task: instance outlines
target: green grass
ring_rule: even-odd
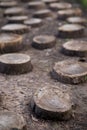
[[[78,3],[81,3],[82,7],[86,9],[87,9],[87,0],[77,0]]]

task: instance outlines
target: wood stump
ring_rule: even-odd
[[[41,50],[54,47],[56,43],[56,38],[54,36],[46,35],[41,35],[34,37],[32,45],[34,47],[37,49],[41,49]]]
[[[37,91],[34,95],[32,100],[31,103],[31,107],[33,111],[36,115],[37,117],[47,119],[65,120],[66,120],[70,119],[71,115],[72,111],[71,113],[72,107],[71,100],[69,94],[63,90],[58,87],[45,87],[43,88],[42,88],[38,90]]]
[[[21,35],[11,34],[1,33],[0,36],[0,53],[9,53],[7,52],[11,53],[9,52],[14,52],[18,51],[22,49],[22,47],[23,43],[22,45],[23,37]]]
[[[43,9],[45,10],[40,10],[35,12],[33,15],[33,17],[38,18],[42,18],[53,17],[53,13],[48,9]]]
[[[0,72],[2,73],[14,75],[15,74],[21,74],[29,72],[32,70],[32,66],[30,56],[29,56],[25,54],[11,53],[13,54],[5,54],[0,56]]]
[[[68,60],[61,61],[56,63],[55,64],[54,66],[51,74],[52,78],[53,78],[59,81],[66,83],[73,84],[77,84],[82,83],[87,81],[87,62],[83,62],[76,60],[72,59],[68,59]]]
[[[52,3],[48,6],[54,11],[63,10],[64,9],[68,9],[72,8],[72,4],[65,2],[61,2],[57,3]]]
[[[72,56],[86,57],[87,55],[87,42],[86,41],[78,40],[71,40],[63,44],[62,48],[62,52],[67,55]]]
[[[27,130],[25,121],[24,121],[23,117],[16,113],[12,112],[0,112],[0,130]]]
[[[44,2],[40,1],[33,1],[28,3],[28,7],[29,9],[33,9],[37,10],[40,9],[38,10],[46,8],[46,4],[45,6]]]
[[[23,8],[19,7],[12,7],[14,8],[9,8],[5,10],[4,15],[4,16],[8,17],[9,16],[18,16],[16,15],[20,16],[18,15],[23,15],[25,11],[24,10]]]
[[[41,0],[45,3],[48,4],[60,1],[58,0]]]
[[[58,28],[58,36],[62,38],[76,38],[84,36],[85,28],[84,26],[77,24],[65,24],[61,26]]]
[[[82,14],[82,10],[80,8],[76,8],[74,9],[64,9],[66,10],[62,9],[64,10],[60,10],[56,13],[58,14],[58,19],[63,20],[65,20],[69,17],[76,16],[81,16]]]
[[[25,20],[24,23],[26,25],[33,27],[38,27],[42,25],[42,20],[37,18],[30,18],[32,19]]]
[[[24,23],[24,21],[28,19],[28,16],[24,15],[20,15],[22,16],[16,16],[8,17],[7,19],[9,24],[10,23]]]
[[[10,33],[23,34],[29,32],[30,28],[23,24],[18,24],[14,23],[16,24],[10,24],[4,25],[1,29],[2,32],[6,33]]]
[[[15,1],[8,1],[6,2],[0,2],[0,8],[9,8],[17,6],[17,2]]]
[[[72,23],[77,24],[86,25],[87,21],[86,19],[82,17],[76,17],[78,16],[74,17],[76,16],[67,18],[67,22],[71,23],[74,24]]]

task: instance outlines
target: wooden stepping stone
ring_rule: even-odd
[[[11,2],[13,0],[0,0],[0,2],[9,2],[10,1]]]
[[[0,53],[5,53],[10,52],[8,53],[13,52],[19,51],[22,47],[22,43],[23,37],[19,35],[14,34],[10,34],[2,33],[0,35]]]
[[[75,16],[77,17],[71,17],[67,18],[67,22],[74,24],[72,23],[76,24],[79,24],[86,25],[87,21],[85,18],[79,17]]]
[[[48,6],[53,10],[56,11],[66,9],[68,9],[72,8],[72,4],[65,2],[61,2],[57,3],[52,3]]]
[[[26,2],[24,3],[28,2],[32,1],[30,2],[35,1],[37,0],[35,0],[21,0],[21,2]]]
[[[16,16],[19,15],[17,16],[22,15],[24,14],[24,9],[20,7],[12,7],[14,8],[9,8],[5,10],[4,15],[5,16]]]
[[[17,2],[15,1],[9,1],[5,2],[0,2],[0,8],[8,8],[12,7],[17,6]]]
[[[37,18],[32,18],[30,19],[26,20],[25,19],[24,24],[32,27],[40,27],[38,26],[42,25],[42,20]]]
[[[37,49],[41,49],[41,50],[54,47],[56,43],[56,38],[54,36],[46,35],[40,35],[35,37],[34,36],[32,46],[36,48]]]
[[[60,10],[57,12],[58,16],[58,19],[64,20],[69,17],[76,16],[81,16],[82,14],[82,10],[78,8],[74,8],[76,9],[70,9]]]
[[[33,16],[36,18],[42,18],[53,17],[53,13],[49,10],[47,9],[43,9],[45,10],[40,10],[35,12]]]
[[[26,55],[26,54],[12,53],[13,54],[9,53],[11,54],[5,54],[0,56],[0,71],[1,73],[10,74],[21,74],[29,72],[33,69],[32,68],[30,56]]]
[[[30,28],[23,24],[6,24],[8,25],[4,25],[1,29],[2,32],[8,33],[12,33],[23,34],[28,32]]]
[[[15,1],[13,0],[0,0],[0,2],[10,2]],[[14,0],[16,1],[18,1],[18,0]]]
[[[84,36],[84,33],[85,27],[78,24],[65,24],[61,26],[58,28],[58,30],[59,36],[63,38],[76,38]]]
[[[47,4],[54,3],[54,2],[58,2],[60,0],[41,0]]]
[[[34,2],[30,2],[29,1],[28,6],[30,9],[34,9],[39,10],[37,9],[42,9],[46,8],[46,6],[43,2],[39,1],[32,1]]]
[[[77,56],[82,57],[87,56],[87,42],[86,41],[76,40],[72,40],[70,41],[69,41],[63,44],[62,48],[62,52],[67,55],[73,56]]]
[[[70,119],[71,115],[72,106],[69,94],[63,90],[61,89],[57,86],[58,87],[45,87],[38,90],[37,91],[34,95],[32,100],[31,103],[31,107],[33,111],[36,115],[37,117],[47,119],[53,119],[62,120],[66,120]]]
[[[7,19],[9,23],[22,23],[29,18],[27,17],[29,16],[24,15],[20,15],[22,16],[16,16],[8,17]]]
[[[27,130],[25,122],[22,116],[20,116],[20,115],[13,112],[0,112],[0,130]]]
[[[87,80],[87,62],[81,62],[77,60],[72,59],[68,59],[68,60],[61,61],[56,63],[55,64],[53,68],[52,75],[53,78],[57,80],[65,83],[74,84],[78,84],[84,82],[86,82]]]

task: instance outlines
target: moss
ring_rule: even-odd
[[[85,81],[87,81],[87,76],[85,76]]]
[[[87,0],[75,0],[79,3],[81,3],[82,7],[86,9],[87,9]]]

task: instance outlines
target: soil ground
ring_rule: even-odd
[[[38,119],[35,117],[33,115],[30,108],[30,101],[35,91],[39,88],[46,86],[52,86],[50,85],[56,86],[60,86],[61,83],[60,83],[53,79],[52,80],[49,72],[50,72],[55,62],[63,60],[70,58],[78,58],[76,57],[71,57],[63,55],[60,51],[61,47],[64,42],[70,40],[68,39],[61,39],[57,36],[57,43],[55,47],[51,49],[42,50],[38,50],[34,49],[31,45],[33,37],[37,35],[44,34],[57,35],[58,31],[57,30],[58,26],[67,22],[63,22],[56,20],[49,19],[47,20],[43,20],[43,24],[40,28],[31,29],[30,32],[24,35],[24,39],[23,43],[24,45],[24,49],[18,53],[22,53],[30,55],[31,57],[32,62],[33,66],[33,71],[29,73],[21,75],[16,76],[18,75],[11,76],[0,74],[0,90],[2,97],[3,102],[0,108],[1,110],[6,111],[15,111],[23,115],[26,121],[28,130],[77,130],[87,130],[87,83],[76,85],[72,85],[66,84],[64,85],[64,89],[71,92],[72,100],[74,104],[73,107],[73,112],[72,119],[68,121],[60,121],[62,122],[56,121],[52,121],[46,120],[48,121]],[[0,21],[0,27],[6,23],[8,23],[7,22],[5,18],[1,16]],[[26,12],[29,17],[33,16],[31,15],[34,10],[31,10],[27,9]],[[19,2],[20,6],[26,7],[26,4],[22,4],[20,3]],[[87,33],[86,36],[82,38],[79,39],[82,39],[87,40]],[[78,6],[75,4],[73,4],[73,6]]]

